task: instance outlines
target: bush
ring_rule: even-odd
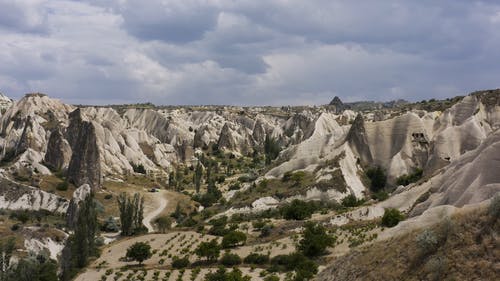
[[[10,229],[15,232],[16,231],[20,229],[22,227],[18,224],[13,224]]]
[[[376,166],[376,167],[368,169],[366,172],[367,177],[370,179],[370,187],[372,191],[376,192],[384,188],[387,182],[387,177],[384,171],[380,166]]]
[[[491,200],[491,202],[488,209],[488,213],[491,218],[495,220],[498,220],[500,217],[500,195],[498,192]]]
[[[269,275],[264,278],[264,281],[280,281],[280,278],[277,276],[273,274],[274,275]]]
[[[108,232],[116,232],[120,231],[120,229],[115,219],[114,218],[110,216],[104,222],[102,226],[102,230]]]
[[[219,267],[217,271],[213,273],[207,273],[205,276],[205,281],[249,281],[251,280],[250,276],[244,275],[242,273],[238,268],[233,268],[232,272],[227,272],[227,270],[222,266],[220,267]]]
[[[418,181],[423,175],[423,170],[419,168],[416,168],[414,172],[408,175],[405,175],[407,174],[401,176],[396,179],[396,184],[405,186]]]
[[[389,194],[386,192],[382,190],[377,192],[373,194],[372,193],[372,198],[379,201],[383,201],[389,198]]]
[[[325,251],[327,247],[334,245],[336,239],[333,237],[327,234],[326,229],[322,225],[311,222],[306,222],[303,234],[303,239],[299,241],[298,250],[306,256],[311,257],[322,255]]]
[[[241,259],[237,254],[233,254],[228,252],[229,253],[225,253],[220,260],[220,263],[224,265],[225,266],[229,267],[241,264],[242,260]]]
[[[207,261],[213,261],[219,257],[220,253],[220,246],[215,238],[209,242],[201,242],[195,250],[195,254],[199,256],[200,257],[205,257]]]
[[[139,262],[141,265],[143,261],[150,258],[152,255],[151,250],[151,246],[148,244],[144,242],[136,242],[127,249],[126,256],[128,258]]]
[[[141,164],[136,164],[138,165],[131,163],[132,168],[135,173],[146,174],[146,172],[145,167]]]
[[[288,255],[278,255],[271,259],[271,268],[269,268],[269,271],[290,271],[295,270],[296,274],[295,280],[307,280],[311,278],[318,272],[318,268],[317,264],[300,253],[296,252]]]
[[[436,251],[439,245],[437,236],[436,235],[433,231],[429,230],[425,230],[417,236],[415,240],[418,248],[419,254],[422,256],[426,256]]]
[[[221,244],[223,248],[228,248],[237,246],[242,245],[244,244],[247,238],[245,233],[238,231],[232,231],[223,236],[222,242]]]
[[[284,218],[284,219],[289,220],[303,220],[311,217],[311,216],[314,212],[316,208],[314,202],[307,202],[296,199],[290,203],[282,207],[281,211]]]
[[[69,186],[68,182],[67,181],[63,181],[65,182],[62,182],[56,185],[56,189],[60,191],[67,191]]]
[[[189,259],[186,257],[180,258],[176,256],[174,256],[172,260],[172,267],[176,269],[180,269],[185,268],[188,266],[189,266]]]
[[[390,227],[396,226],[400,221],[404,220],[404,216],[399,210],[392,208],[388,208],[387,210],[386,208],[382,218],[382,222],[381,222],[383,226]]]
[[[256,253],[252,253],[243,259],[246,264],[252,264],[261,265],[265,264],[269,262],[269,257],[268,255],[258,254]]]
[[[354,194],[351,194],[343,198],[341,202],[342,206],[347,207],[355,207],[363,204],[364,202],[364,200],[360,199],[359,201]]]
[[[261,228],[260,238],[261,237],[266,237],[270,235],[273,227],[273,225],[267,224],[265,225]]]

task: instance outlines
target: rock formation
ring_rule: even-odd
[[[84,184],[76,189],[73,193],[72,199],[70,201],[67,209],[66,216],[66,220],[67,226],[71,229],[73,229],[77,221],[78,216],[79,204],[82,201],[92,192],[90,185],[86,184]]]
[[[69,144],[63,136],[63,135],[58,127],[56,130],[51,133],[48,143],[47,147],[47,151],[45,155],[44,161],[46,165],[50,168],[54,170],[62,170],[67,168],[69,164],[71,157],[72,152],[71,148]]]
[[[78,186],[88,184],[94,189],[100,188],[101,182],[101,163],[99,149],[97,143],[97,139],[94,125],[89,121],[82,120],[80,108],[70,114],[70,125],[67,132],[67,137],[72,148],[72,153],[67,172],[67,176],[68,180]]]

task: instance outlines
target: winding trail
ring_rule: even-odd
[[[153,219],[154,219],[159,215],[161,214],[163,210],[167,207],[168,201],[165,197],[165,191],[161,190],[159,192],[150,194],[150,197],[152,197],[155,204],[146,207],[145,214],[143,221],[144,226],[148,229],[148,233],[154,232],[155,230],[152,224]]]

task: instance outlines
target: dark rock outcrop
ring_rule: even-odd
[[[361,160],[365,163],[372,163],[372,156],[368,142],[366,137],[366,133],[364,125],[364,120],[362,115],[358,114],[355,119],[347,135],[346,139],[353,151],[354,151],[360,156]]]
[[[329,103],[329,107],[333,110],[335,114],[339,114],[343,112],[346,108],[346,107],[343,102],[342,102],[338,96],[335,96],[331,102]]]
[[[70,229],[74,228],[77,222],[79,207],[80,202],[84,200],[91,192],[91,188],[88,184],[84,184],[78,188],[74,191],[73,196],[69,204],[66,214],[66,221],[67,225]]]
[[[72,149],[72,154],[67,173],[68,180],[77,186],[88,184],[94,189],[100,188],[101,182],[101,177],[100,154],[97,143],[97,139],[94,125],[90,122],[82,120],[80,109],[78,109],[70,113],[70,124],[67,131],[67,139],[68,139]]]
[[[32,135],[33,124],[31,118],[31,116],[28,116],[25,121],[24,124],[24,128],[22,134],[18,143],[15,149],[15,154],[16,156],[23,153],[25,151],[29,148],[30,148],[33,142]]]
[[[266,135],[266,132],[263,123],[259,120],[258,119],[255,123],[252,134],[252,136],[256,144],[262,145],[264,143]]]
[[[225,149],[232,150],[236,149],[236,143],[232,135],[232,131],[228,123],[225,123],[221,131],[218,142],[218,147],[221,149]]]
[[[47,151],[44,160],[46,165],[55,170],[62,170],[66,168],[69,164],[71,157],[72,152],[69,143],[64,139],[63,135],[60,130],[61,129],[57,129],[51,133],[47,147]]]

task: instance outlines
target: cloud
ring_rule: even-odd
[[[152,1],[93,0],[79,1],[60,0],[0,1],[0,37],[0,91],[14,97],[21,97],[25,92],[40,91],[72,103],[106,104],[150,101],[160,104],[325,104],[336,94],[349,101],[364,99],[383,100],[401,98],[419,100],[434,97],[441,98],[462,94],[479,89],[498,87],[500,35],[500,5],[495,1],[366,1],[362,2],[321,0],[301,1],[158,0]]]
[[[0,18],[0,29],[5,29],[12,30],[16,32],[31,33],[44,33],[48,32],[47,19],[47,14],[48,12],[45,7],[46,1],[40,0],[29,1],[27,0],[14,1],[4,0],[0,0],[0,11],[2,11]]]

